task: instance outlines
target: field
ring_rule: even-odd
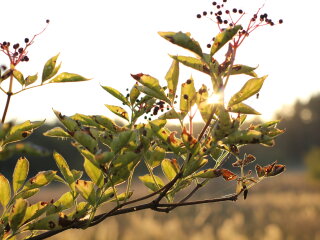
[[[157,213],[150,211],[138,212],[111,218],[96,227],[85,230],[71,230],[50,238],[51,240],[58,239],[112,240],[163,240],[167,239],[182,240],[231,240],[320,240],[320,183],[312,181],[302,173],[290,173],[286,172],[278,177],[266,180],[251,189],[246,200],[240,199],[236,202],[215,203],[190,207],[179,208],[168,214]],[[206,195],[216,187],[210,185],[200,193]],[[231,192],[232,188],[228,187],[227,191]]]

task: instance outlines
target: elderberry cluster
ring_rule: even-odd
[[[28,46],[29,40],[30,39],[26,38],[24,40],[25,46],[23,47],[21,47],[19,43],[16,43],[12,45],[12,49],[10,49],[11,43],[6,41],[0,43],[0,48],[8,55],[12,58],[15,59],[20,59],[20,61],[24,61],[28,62],[29,61],[29,57],[26,54],[26,47]]]
[[[210,12],[204,11],[196,15],[197,18],[206,17],[209,15],[211,15],[210,19],[214,20],[218,25],[220,31],[224,31],[226,28],[235,26],[241,19],[246,13],[244,10],[238,8],[232,7],[227,9],[225,5],[227,2],[227,0],[222,0],[222,4],[215,1],[212,4],[214,9]],[[245,35],[247,36],[254,30],[258,27],[266,25],[274,26],[275,22],[269,17],[267,13],[259,14],[260,8],[251,18],[247,27],[247,28],[243,29],[242,28],[238,35]],[[277,24],[282,24],[284,20],[279,19]],[[210,43],[206,45],[208,48],[212,48]],[[213,37],[212,41],[216,40]]]

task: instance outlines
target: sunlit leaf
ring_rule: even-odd
[[[137,81],[143,85],[145,87],[139,86],[137,86],[138,90],[144,93],[149,95],[160,99],[165,101],[166,102],[170,102],[165,93],[163,89],[160,85],[158,80],[155,78],[149,75],[141,73],[137,74],[131,74],[132,77]]]
[[[231,112],[245,114],[251,114],[260,115],[262,114],[258,112],[251,107],[241,102],[240,103],[232,105],[232,106],[228,108],[228,111]]]
[[[89,160],[86,158],[85,157],[84,163],[84,167],[85,171],[90,178],[98,187],[102,188],[104,184],[104,176],[102,170],[99,168]]]
[[[154,168],[160,165],[161,162],[164,158],[166,153],[164,149],[158,146],[157,146],[153,148],[155,149],[150,148],[145,154],[145,158],[147,162],[151,168]]]
[[[91,80],[80,75],[71,73],[64,72],[62,73],[61,73],[50,81],[52,83],[69,82],[77,82]]]
[[[179,78],[179,62],[175,60],[174,59],[165,77],[169,91],[169,97],[172,102],[174,100],[177,88],[177,86]]]
[[[1,205],[5,208],[8,203],[9,203],[11,196],[11,191],[10,184],[7,178],[0,174],[0,201]]]
[[[164,186],[164,184],[161,178],[157,176],[154,175],[153,177],[150,175],[146,175],[142,176],[139,176],[139,178],[147,188],[148,188],[153,192],[158,190]]]
[[[111,105],[105,104],[106,107],[112,112],[118,116],[128,121],[129,121],[129,116],[127,112],[127,111],[122,108],[118,106]]]
[[[25,83],[25,80],[23,74],[19,71],[16,69],[13,70],[13,75],[16,80],[22,85],[26,84]]]
[[[126,131],[119,133],[119,135],[113,138],[113,140],[110,146],[111,149],[116,153],[120,151],[124,146],[126,146],[130,139],[133,133],[133,131],[129,131],[131,130],[127,131]]]
[[[170,182],[176,175],[177,175],[179,171],[179,167],[176,159],[164,159],[161,163],[161,167],[164,174]]]
[[[189,33],[177,32],[158,32],[160,36],[174,44],[189,50],[193,52],[199,56],[202,57],[203,53],[199,43],[195,40],[190,37],[191,34]]]
[[[231,75],[245,74],[253,77],[258,77],[256,73],[253,71],[258,67],[251,67],[244,65],[238,64],[234,64],[236,65],[233,65],[230,71],[230,75]]]
[[[96,152],[98,148],[98,143],[96,139],[89,133],[85,131],[75,131],[73,137],[74,139],[84,147],[90,151],[92,153],[96,153]]]
[[[197,157],[193,157],[189,160],[191,161],[188,161],[183,173],[183,177],[188,176],[193,173],[195,172],[205,165],[208,161],[207,159]]]
[[[58,230],[68,226],[68,225],[72,224],[72,220],[67,217],[63,212],[59,212],[61,213],[55,213],[40,219],[38,221],[34,221],[29,224],[27,229],[30,230]]]
[[[206,74],[210,74],[210,71],[208,66],[200,59],[192,57],[186,56],[176,56],[170,55],[170,57],[188,67],[190,67],[194,69],[204,73]]]
[[[245,100],[259,92],[264,82],[264,81],[267,77],[268,76],[264,76],[260,78],[253,78],[247,81],[240,91],[233,95],[229,101],[228,106],[229,107],[230,107]]]
[[[47,215],[59,212],[64,210],[67,209],[71,208],[74,204],[74,197],[73,193],[70,192],[66,192],[55,202],[51,205],[47,211]]]
[[[33,84],[38,78],[38,72],[37,74],[29,76],[25,79],[25,85],[27,86]]]
[[[57,54],[57,55],[49,59],[44,66],[42,76],[42,82],[43,82],[49,79],[55,75],[54,73],[56,73],[60,67],[60,65],[56,69],[56,64],[59,54]]]
[[[127,104],[125,105],[129,105],[129,103],[126,97],[121,93],[117,90],[111,87],[107,86],[101,86],[101,87],[113,96],[121,101],[121,102]]]
[[[96,200],[96,196],[94,188],[94,183],[90,181],[80,180],[79,179],[76,183],[76,187],[77,191],[81,194],[82,197],[92,205],[94,205]]]
[[[137,87],[138,85],[136,82],[133,87],[131,89],[129,95],[131,105],[134,105],[140,94],[140,92]]]
[[[212,56],[221,48],[234,37],[237,33],[242,27],[241,25],[236,25],[236,26],[229,28],[226,29],[220,33],[216,36],[211,48],[210,55]]]
[[[70,169],[68,164],[64,158],[63,157],[63,156],[56,152],[54,152],[53,155],[55,161],[62,175],[68,184],[72,184],[74,181],[73,175]]]
[[[220,169],[206,169],[201,171],[200,170],[197,174],[193,175],[196,177],[203,178],[214,178],[218,177],[222,175],[222,173]]]
[[[28,203],[27,201],[21,198],[20,198],[16,200],[13,206],[11,212],[10,210],[9,221],[10,227],[14,230],[12,231],[16,231],[19,226],[22,222],[22,219],[23,221],[27,209]]]
[[[15,166],[14,172],[13,175],[13,180],[12,186],[13,184],[13,190],[15,194],[23,185],[27,177],[29,170],[29,162],[26,158],[22,157],[20,158],[19,158]]]
[[[66,138],[70,138],[71,136],[64,130],[60,127],[56,127],[54,128],[49,130],[43,133],[44,136],[51,137]]]
[[[41,190],[38,188],[33,188],[35,189],[25,190],[24,190],[20,192],[16,195],[15,199],[21,198],[26,199],[31,197],[38,193]]]
[[[188,113],[191,109],[191,108],[196,102],[196,92],[194,84],[194,81],[192,77],[186,81],[186,82],[181,85],[180,107],[181,112],[185,112]]]
[[[41,187],[46,185],[50,183],[54,178],[56,174],[56,171],[48,170],[49,171],[44,171],[40,172],[35,176],[29,179],[26,183],[23,189],[24,190],[28,190]]]

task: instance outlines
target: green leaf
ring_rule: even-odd
[[[62,113],[58,111],[53,109],[54,114],[55,114],[60,121],[70,132],[74,132],[81,129],[81,125],[71,118],[67,116],[60,114]]]
[[[42,82],[43,82],[49,79],[55,75],[54,72],[58,72],[54,70],[58,69],[56,67],[56,65],[57,59],[59,55],[58,53],[57,55],[49,59],[44,66],[42,76]],[[60,64],[58,68],[59,70],[60,66]]]
[[[76,181],[76,188],[77,190],[83,198],[87,201],[92,205],[94,205],[96,201],[96,196],[94,188],[94,183],[90,181],[81,180],[77,180],[79,181]]]
[[[208,162],[208,160],[200,157],[193,157],[188,162],[184,170],[183,175],[184,177],[188,176],[193,173],[195,172],[202,167]]]
[[[45,136],[50,137],[56,137],[64,139],[65,138],[71,138],[71,136],[65,131],[60,127],[56,127],[54,128],[49,130],[42,134]]]
[[[1,205],[5,208],[8,203],[9,203],[11,196],[11,191],[10,184],[7,178],[0,174],[0,201]]]
[[[24,218],[22,222],[26,222],[26,221],[30,222],[32,220],[37,218],[43,214],[48,208],[50,205],[46,202],[40,201],[28,207],[27,208]]]
[[[179,171],[179,166],[177,164],[176,159],[164,159],[161,163],[161,167],[164,174],[170,182],[178,173]]]
[[[48,215],[56,213],[72,207],[74,203],[74,197],[73,193],[69,192],[65,192],[55,203],[54,201],[54,204],[50,206],[46,214]]]
[[[10,226],[12,229],[14,233],[18,228],[20,224],[22,224],[28,205],[28,202],[25,200],[21,198],[20,198],[16,200],[13,206],[11,212],[10,210],[9,221]]]
[[[38,78],[38,72],[37,74],[29,76],[25,79],[25,86],[27,86],[33,84]]]
[[[137,74],[131,74],[132,77],[137,81],[143,85],[145,87],[137,86],[138,90],[146,94],[157,98],[165,101],[166,102],[170,102],[165,93],[163,89],[160,85],[158,80],[155,78],[149,75],[141,73]]]
[[[212,169],[207,169],[200,171],[196,174],[195,173],[194,177],[205,178],[215,178],[221,176],[222,174],[220,169],[214,169],[210,168]]]
[[[112,132],[116,132],[120,127],[116,125],[114,121],[104,116],[100,115],[95,115],[93,116],[92,116],[94,120],[95,121],[100,125],[103,127],[108,129],[112,131]]]
[[[136,82],[133,87],[131,89],[129,95],[131,105],[134,105],[136,101],[140,94],[140,92],[137,87],[138,85]]]
[[[25,122],[14,126],[11,128],[9,133],[6,137],[3,143],[6,144],[19,141],[24,139],[28,137],[32,132],[34,130],[41,126],[46,121],[36,121],[32,122],[28,120],[28,121]]]
[[[91,153],[95,154],[98,149],[98,144],[97,140],[93,138],[91,134],[84,131],[75,131],[73,137],[74,139],[84,147],[90,151]]]
[[[201,60],[197,58],[186,56],[176,56],[170,55],[170,57],[186,66],[194,69],[204,73],[210,75],[210,70],[206,63]]]
[[[186,112],[178,112],[174,109],[172,109],[168,111],[158,117],[158,119],[184,119],[185,115],[186,117]]]
[[[126,97],[117,90],[111,87],[105,86],[101,86],[101,87],[113,96],[121,101],[121,102],[127,104],[125,105],[130,105],[129,102]]]
[[[211,48],[210,55],[212,56],[221,48],[234,37],[237,33],[242,27],[241,25],[237,25],[231,28],[228,28],[222,32],[218,34],[215,38],[214,43],[213,43]]]
[[[119,133],[120,134],[116,137],[114,137],[112,142],[110,146],[110,148],[114,151],[112,152],[118,153],[121,149],[127,145],[133,133],[133,131],[129,130],[130,131],[126,131]]]
[[[31,197],[38,193],[41,190],[38,188],[33,188],[35,189],[25,190],[24,190],[20,192],[16,195],[15,199],[21,198],[26,199]]]
[[[161,162],[164,158],[166,153],[164,149],[158,146],[157,145],[154,149],[150,148],[145,154],[145,158],[147,162],[151,168],[154,168],[160,165]]]
[[[261,115],[261,114],[249,106],[241,102],[240,103],[232,105],[232,106],[228,108],[228,111],[231,112],[245,114],[250,114]]]
[[[19,71],[15,69],[13,71],[13,75],[16,80],[18,80],[18,82],[22,85],[26,84],[25,83],[25,80],[23,74]]]
[[[61,73],[49,82],[52,83],[69,82],[77,82],[90,80],[90,79],[82,77],[81,75],[70,73],[65,72]]]
[[[89,160],[86,158],[85,157],[84,163],[84,167],[85,171],[90,178],[98,187],[102,188],[104,184],[104,175],[101,169],[99,168]]]
[[[191,34],[190,33],[174,32],[158,32],[160,36],[174,44],[189,50],[201,57],[203,56],[202,50],[199,43],[195,40],[190,37]]]
[[[23,189],[24,190],[28,190],[36,188],[39,188],[48,184],[53,180],[56,174],[56,171],[48,170],[49,171],[44,171],[40,172],[35,176],[28,180],[28,181],[25,185]]]
[[[128,121],[129,121],[129,116],[127,112],[122,108],[118,106],[111,105],[105,104],[106,107],[112,112],[118,116]]]
[[[14,172],[13,175],[13,190],[15,194],[23,185],[27,177],[29,170],[29,162],[26,158],[22,157],[20,158],[19,158],[15,166]]]
[[[56,163],[62,175],[66,181],[69,185],[73,183],[75,180],[74,181],[73,175],[69,167],[67,162],[66,161],[63,157],[63,156],[58,153],[54,151],[53,156]]]
[[[180,111],[183,112],[188,113],[191,109],[191,108],[196,102],[196,92],[193,79],[191,76],[191,78],[181,85],[180,107]]]
[[[111,187],[109,188],[102,193],[99,199],[99,203],[98,203],[99,205],[112,199],[113,197],[114,199],[115,194],[113,188]]]
[[[240,91],[233,95],[229,101],[228,106],[229,107],[230,107],[245,100],[259,92],[264,82],[264,81],[267,77],[268,76],[264,76],[260,78],[253,78],[247,81]]]
[[[247,75],[254,77],[258,77],[256,73],[254,71],[257,67],[253,68],[255,67],[250,67],[245,65],[237,64],[235,65],[233,65],[230,71],[230,75],[246,74]]]
[[[40,219],[38,221],[34,221],[29,224],[27,229],[30,230],[58,230],[68,226],[68,225],[72,224],[72,220],[67,217],[63,212],[59,212],[61,213],[55,213]]]
[[[179,62],[174,59],[165,77],[169,91],[169,97],[172,102],[173,102],[176,94],[177,86],[179,78]]]
[[[153,178],[151,175],[147,174],[148,175],[140,176],[139,177],[139,178],[147,188],[154,192],[158,190],[164,186],[164,184],[161,178],[157,176],[154,175]]]
[[[128,193],[125,192],[118,195],[117,194],[117,198],[114,198],[109,201],[111,202],[124,201],[129,199],[133,194],[133,191],[129,191]]]

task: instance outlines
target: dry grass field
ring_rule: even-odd
[[[266,180],[251,189],[246,200],[240,199],[236,202],[219,203],[180,208],[168,214],[158,213],[150,211],[138,212],[111,218],[96,227],[85,230],[71,230],[50,238],[51,240],[66,239],[97,240],[165,240],[169,239],[178,240],[280,240],[320,240],[320,183],[309,180],[304,174],[286,172],[278,177]],[[208,186],[200,193],[206,196],[215,186]],[[233,191],[229,186],[228,191]]]

